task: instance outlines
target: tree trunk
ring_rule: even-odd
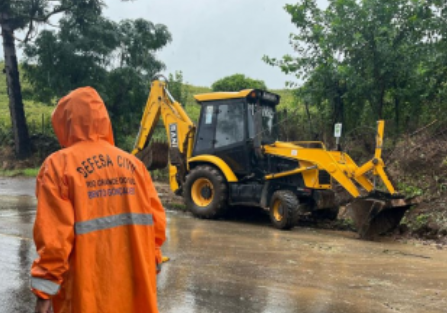
[[[309,131],[312,139],[316,139],[316,134],[315,134],[313,129],[311,117],[309,107],[309,105],[307,101],[304,102],[305,105],[306,113],[308,121],[309,127]]]
[[[378,119],[381,120],[382,120],[383,116],[383,110],[385,98],[385,87],[381,83],[380,96],[378,106]]]
[[[10,25],[8,25],[8,13],[0,13],[2,22],[0,26],[2,31],[3,45],[5,64],[5,69],[9,102],[9,106],[15,145],[15,151],[17,159],[23,159],[31,155],[29,134],[24,112],[24,107],[22,97],[16,52],[14,35],[14,31]]]
[[[399,134],[400,114],[400,108],[399,106],[400,102],[398,97],[396,95],[395,97],[394,105],[395,115],[395,135],[397,135]]]
[[[344,123],[344,102],[342,96],[343,98],[344,91],[339,87],[337,82],[335,86],[335,90],[336,94],[333,100],[334,102],[333,114],[332,119],[332,123],[333,125],[338,122],[339,123]]]

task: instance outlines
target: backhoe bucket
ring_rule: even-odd
[[[407,200],[400,197],[396,197],[386,194],[376,194],[363,198],[359,198],[352,201],[347,207],[355,223],[360,238],[365,239],[372,239],[377,236],[395,229],[399,224],[405,213],[412,205],[411,200]]]
[[[149,170],[163,169],[168,165],[169,155],[169,145],[165,142],[159,142],[155,141],[139,152],[136,155],[146,166]]]

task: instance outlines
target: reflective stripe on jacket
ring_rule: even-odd
[[[64,148],[48,157],[42,166],[37,179],[36,192],[38,203],[34,232],[34,238],[39,258],[33,263],[31,271],[31,286],[34,293],[43,298],[52,298],[55,313],[111,313],[118,312],[135,313],[157,312],[156,293],[156,270],[161,261],[160,248],[165,239],[165,214],[148,172],[142,163],[133,156],[115,147],[109,118],[103,102],[94,89],[86,87],[74,91],[60,101],[53,114],[52,120],[54,129],[59,141]]]

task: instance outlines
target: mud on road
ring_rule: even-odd
[[[273,229],[265,215],[259,214],[256,219],[234,216],[229,220],[213,221],[195,219],[187,213],[176,211],[168,211],[167,242],[163,248],[164,254],[171,257],[171,261],[165,264],[158,278],[159,306],[160,312],[171,313],[189,312],[206,313],[222,312],[327,313],[445,312],[447,305],[447,251],[424,245],[419,242],[400,243],[386,238],[381,242],[368,242],[357,240],[355,233],[298,227],[288,232]],[[32,225],[35,213],[34,183],[29,179],[0,179],[0,313],[23,312],[32,312],[34,298],[29,290],[28,275],[31,264],[36,255],[32,237]]]

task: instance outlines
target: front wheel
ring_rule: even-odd
[[[272,197],[270,207],[270,218],[274,227],[280,229],[287,230],[293,228],[297,224],[299,217],[299,202],[297,197],[292,191],[286,190],[281,190],[275,192]]]
[[[227,208],[227,202],[228,194],[226,181],[223,175],[216,168],[206,165],[201,165],[190,171],[185,180],[184,193],[184,200],[185,198],[187,208],[191,211],[194,216],[209,219],[216,218],[223,215]]]

